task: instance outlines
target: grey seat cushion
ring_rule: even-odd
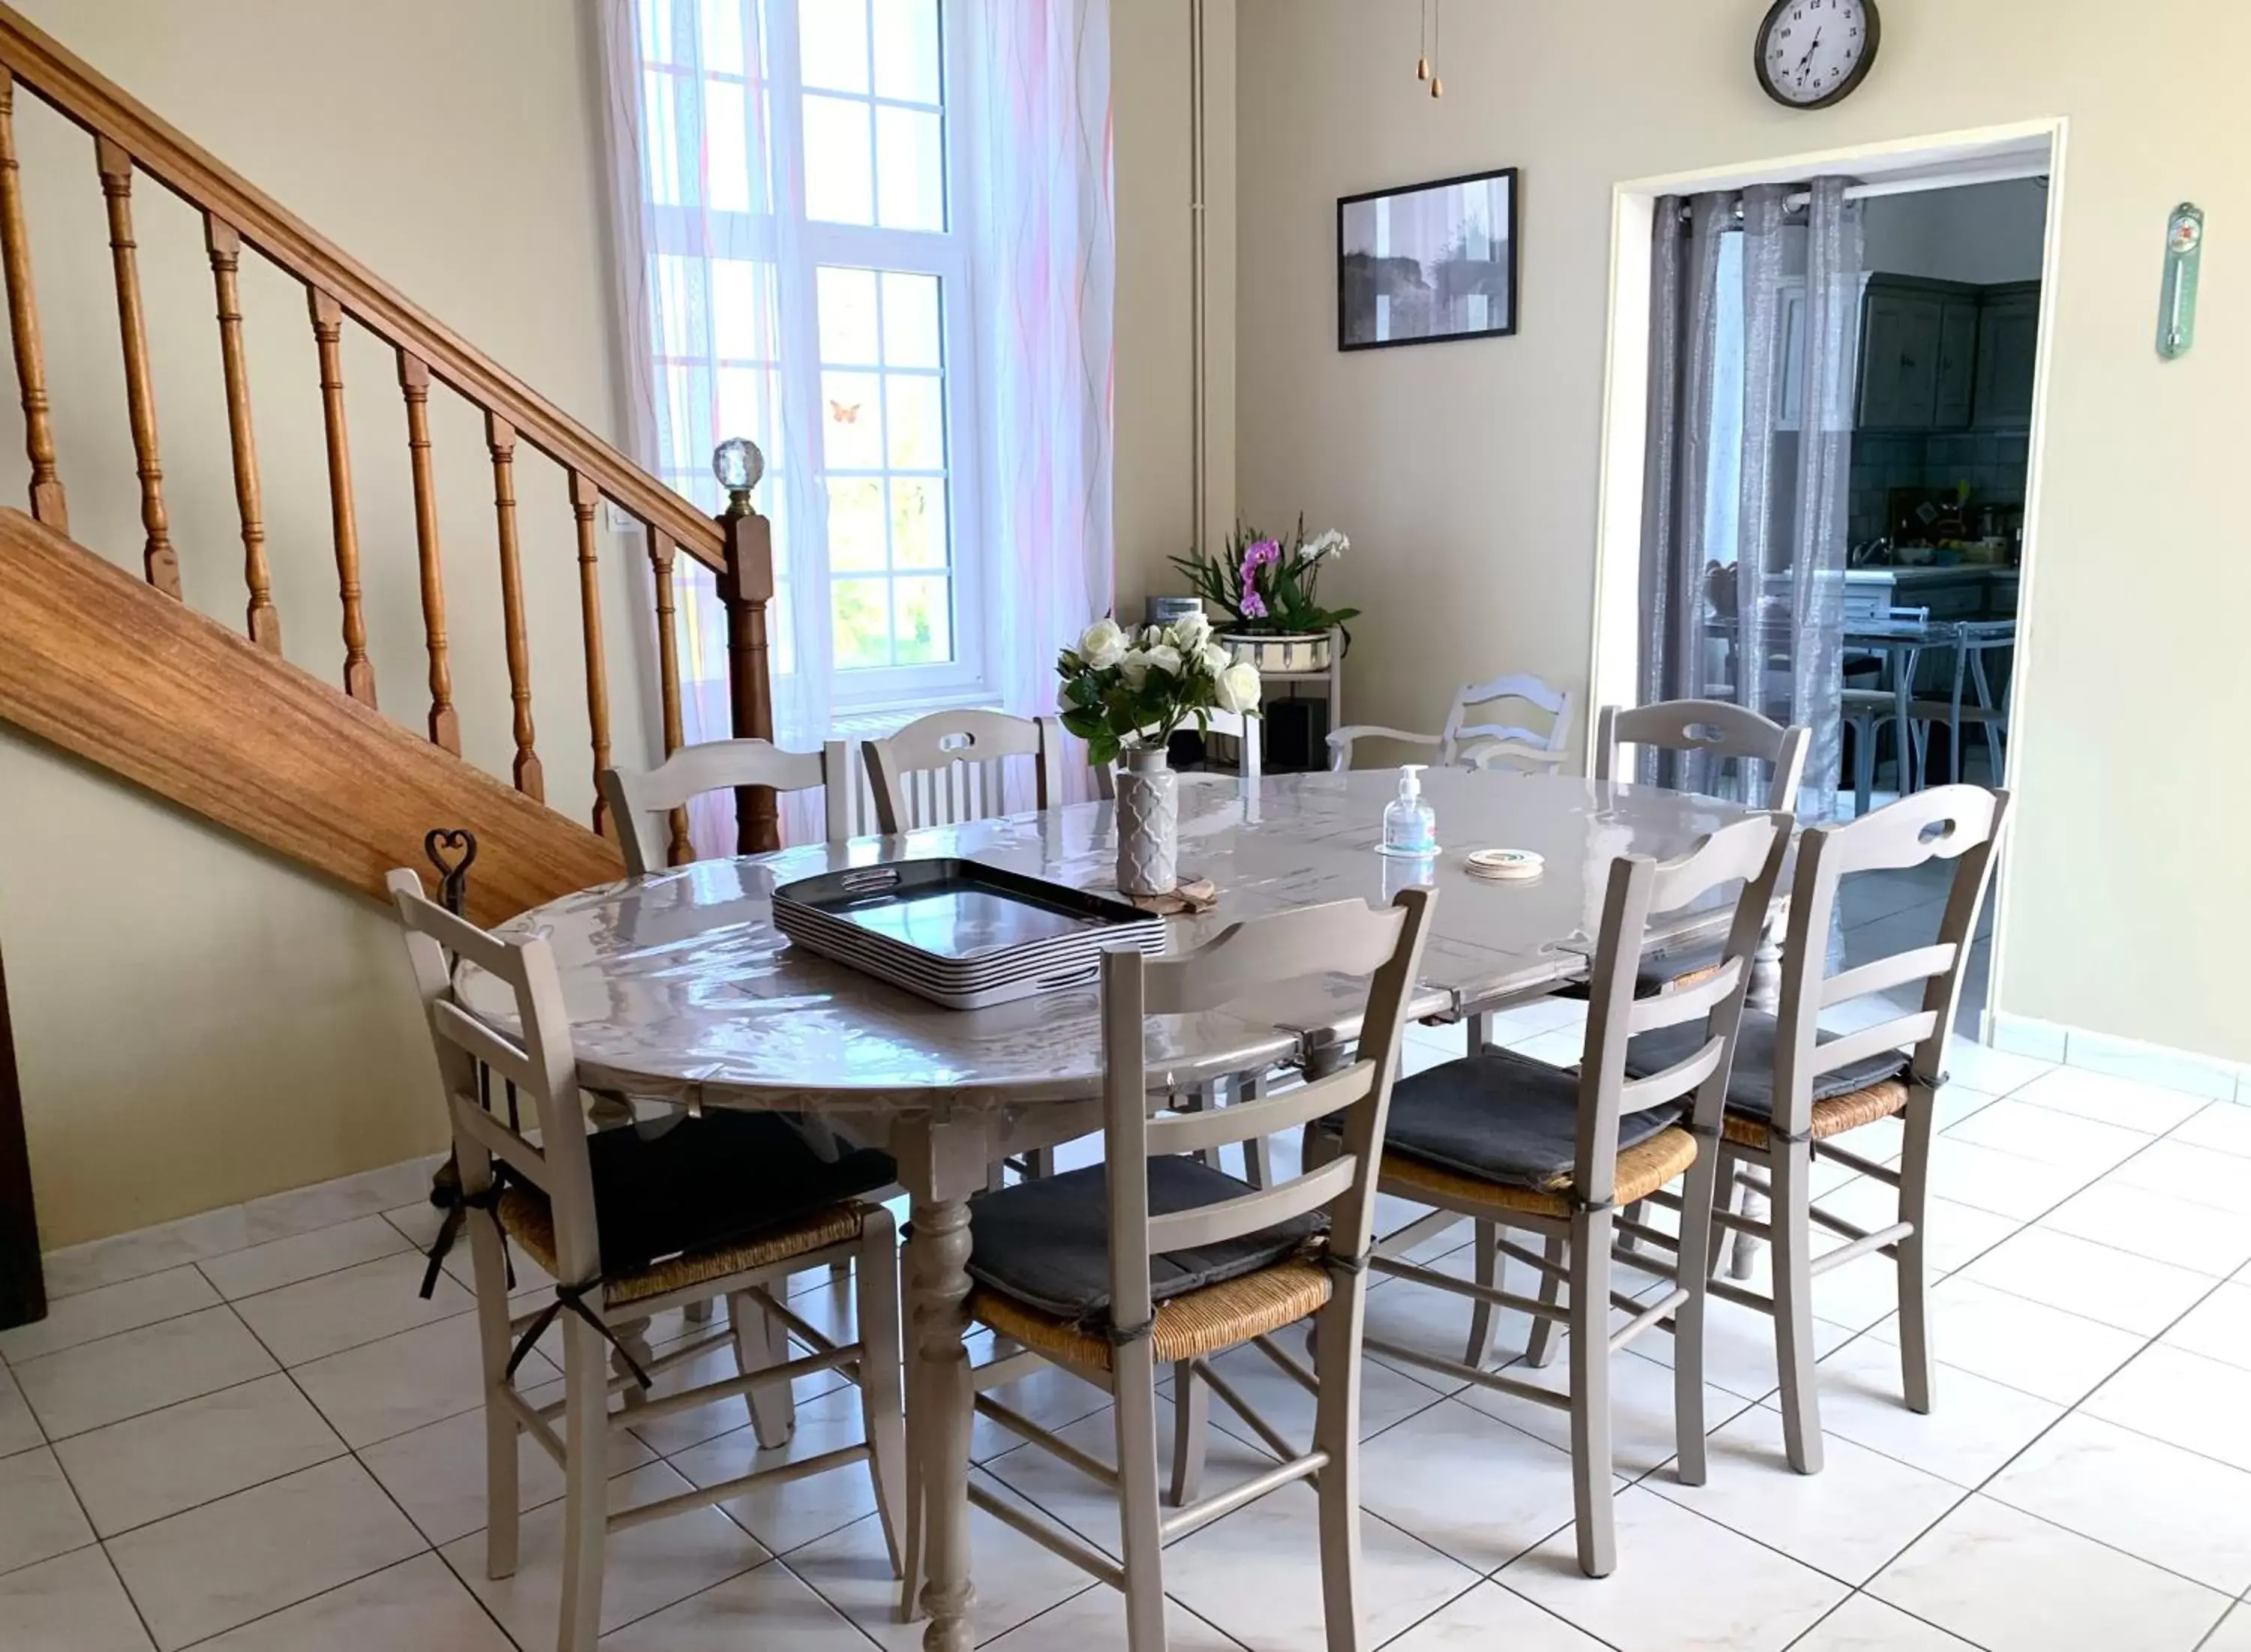
[[[1714,968],[1725,959],[1725,938],[1713,938],[1703,941],[1684,943],[1671,950],[1650,953],[1638,964],[1634,988],[1636,998],[1655,995],[1682,976]],[[1590,998],[1590,984],[1583,978],[1560,988],[1554,996],[1579,1000]]]
[[[1504,1049],[1493,1049],[1407,1077],[1395,1084],[1384,1150],[1495,1183],[1547,1190],[1569,1183],[1575,1168],[1580,1080],[1570,1072]],[[1620,1118],[1619,1149],[1637,1144],[1675,1122],[1681,1109],[1671,1104]]]
[[[1770,1013],[1746,1009],[1741,1023],[1728,1094],[1728,1109],[1749,1116],[1772,1118],[1777,1021]],[[1642,1077],[1687,1060],[1708,1038],[1705,1020],[1701,1019],[1638,1036],[1629,1044],[1626,1068],[1629,1077]],[[1811,1097],[1818,1102],[1852,1094],[1903,1074],[1909,1064],[1904,1053],[1880,1052],[1815,1078]]]
[[[1105,1321],[1111,1303],[1106,1168],[1100,1165],[983,1194],[971,1203],[972,1253],[966,1270],[979,1282],[1036,1309],[1080,1324]],[[1257,1233],[1199,1249],[1151,1256],[1152,1296],[1158,1302],[1248,1274],[1306,1250],[1327,1231],[1326,1213],[1317,1211]],[[1248,1184],[1193,1158],[1165,1155],[1147,1161],[1150,1213],[1164,1214],[1197,1208],[1251,1192]]]

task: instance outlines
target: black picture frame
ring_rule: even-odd
[[[1340,352],[1514,335],[1519,329],[1520,302],[1520,179],[1519,168],[1506,167],[1342,197],[1337,201],[1337,339]],[[1433,314],[1430,325],[1399,333],[1370,318],[1368,308],[1382,296],[1362,274],[1373,255],[1352,252],[1355,207],[1437,191],[1463,191],[1499,183],[1505,192],[1502,234],[1506,240],[1498,258],[1456,261],[1500,266],[1503,287],[1498,317],[1481,326],[1442,327],[1443,315]],[[1447,248],[1444,243],[1427,249],[1428,255],[1391,254],[1391,262],[1412,256],[1420,271],[1427,271]],[[1429,285],[1418,273],[1417,285]]]

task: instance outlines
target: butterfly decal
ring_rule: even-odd
[[[830,397],[829,402],[832,421],[838,424],[857,424],[863,404],[856,402],[847,404]]]

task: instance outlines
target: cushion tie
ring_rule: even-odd
[[[1943,1070],[1935,1075],[1928,1075],[1910,1068],[1909,1074],[1910,1083],[1935,1093],[1950,1083],[1950,1075]]]
[[[505,1186],[503,1175],[497,1172],[483,1192],[474,1194],[454,1191],[431,1247],[425,1254],[427,1264],[419,1294],[423,1300],[431,1300],[445,1257],[448,1255],[466,1220],[466,1213],[472,1209],[483,1211],[494,1220],[496,1231],[500,1231],[509,1290],[516,1288],[512,1262],[508,1252],[505,1231],[500,1229],[495,1212]]]
[[[599,1278],[583,1284],[573,1286],[557,1284],[554,1301],[541,1310],[516,1344],[504,1372],[504,1380],[509,1380],[536,1343],[561,1312],[566,1309],[590,1324],[612,1348],[643,1391],[651,1388],[651,1379],[613,1331],[585,1304],[584,1296],[601,1286],[603,1282]]]
[[[1330,1248],[1323,1252],[1319,1259],[1323,1266],[1333,1275],[1339,1276],[1340,1282],[1365,1274],[1368,1262],[1368,1252],[1347,1256]]]
[[[1147,1339],[1153,1336],[1155,1324],[1154,1315],[1136,1326],[1121,1328],[1108,1323],[1103,1328],[1103,1334],[1112,1349],[1121,1349],[1132,1344]]]

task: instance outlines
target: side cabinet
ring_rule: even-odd
[[[1869,432],[1943,432],[1971,429],[2020,429],[2029,423],[2040,285],[2035,282],[1980,287],[1879,273],[1869,279],[1863,301],[1856,407],[1856,427]]]

